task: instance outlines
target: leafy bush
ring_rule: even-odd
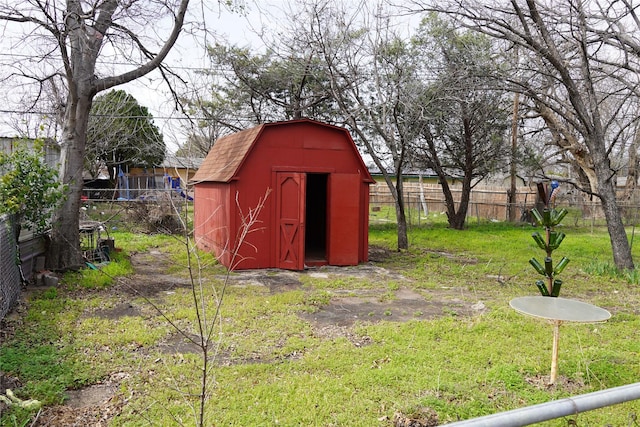
[[[17,145],[11,153],[0,152],[0,171],[3,175],[0,181],[0,213],[7,213],[17,215],[24,223],[26,228],[41,232],[47,227],[53,209],[63,198],[63,189],[59,184],[57,170],[46,164],[44,160],[44,141],[36,140],[30,149],[25,142]]]

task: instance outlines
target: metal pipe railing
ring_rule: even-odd
[[[572,415],[633,400],[640,399],[640,383],[632,384],[608,389],[549,402],[472,419],[446,424],[447,427],[510,427],[525,426],[541,422]]]

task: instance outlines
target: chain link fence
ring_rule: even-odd
[[[1,215],[0,218],[0,311],[0,320],[6,315],[19,298],[21,290],[21,281],[19,268],[17,262],[17,253],[16,242],[12,218],[8,215]]]

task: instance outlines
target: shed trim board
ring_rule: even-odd
[[[265,124],[224,137],[218,140],[191,182],[197,187],[195,200],[196,240],[201,248],[214,249],[221,263],[231,269],[258,268],[278,268],[298,270],[317,265],[355,265],[368,259],[368,206],[369,184],[374,182],[365,166],[349,133],[346,129],[306,119],[293,121]],[[272,189],[259,216],[258,229],[249,234],[249,239],[240,250],[241,264],[230,266],[230,252],[237,244],[237,231],[242,224],[242,215],[252,209],[268,189]],[[200,209],[211,210],[225,207],[215,219],[208,218],[212,212],[200,212]],[[226,236],[228,240],[224,243],[218,240]],[[207,191],[218,192],[208,196]],[[239,202],[236,206],[236,194]]]
[[[313,173],[325,173],[327,174],[335,172],[335,168],[319,167],[305,167],[304,170],[301,170],[300,167],[292,166],[275,166],[271,169],[275,172],[290,172]]]
[[[359,231],[360,235],[360,240],[362,243],[360,250],[360,255],[359,259],[366,261],[368,260],[368,228],[369,208],[370,192],[369,183],[362,182],[361,186],[362,190],[360,193],[361,200],[360,207],[360,214],[362,218],[367,218],[365,227],[360,227]]]

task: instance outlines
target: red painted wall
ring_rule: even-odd
[[[224,265],[229,266],[230,260],[228,250],[239,243],[234,240],[241,217],[255,208],[268,189],[274,190],[268,197],[264,207],[259,216],[259,222],[239,250],[238,269],[278,267],[278,255],[276,250],[280,233],[277,216],[277,177],[279,172],[322,173],[329,176],[329,201],[328,206],[330,220],[328,228],[341,231],[327,244],[328,257],[336,259],[336,265],[353,265],[367,260],[368,248],[368,184],[370,177],[345,131],[313,122],[304,121],[266,125],[231,183],[200,183],[195,185],[195,235],[199,247],[215,251]],[[355,184],[331,186],[331,181],[334,174],[345,182],[355,182]],[[334,194],[342,191],[348,191],[343,194]],[[239,203],[236,207],[236,195]]]
[[[228,254],[224,250],[224,245],[217,242],[227,242],[230,238],[230,234],[229,221],[232,215],[231,214],[228,195],[230,188],[229,184],[209,182],[204,182],[194,186],[194,200],[198,200],[197,209],[194,209],[194,234],[196,241],[196,245],[201,249],[215,253],[221,263],[228,265]]]

